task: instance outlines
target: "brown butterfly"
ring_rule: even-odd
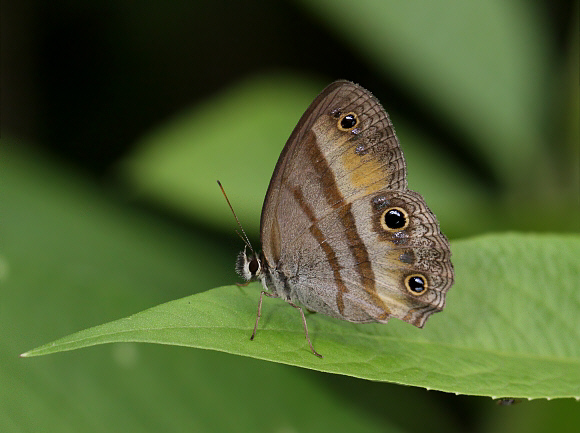
[[[435,215],[430,211],[421,195],[407,188],[405,160],[389,116],[375,97],[362,87],[347,81],[336,81],[324,89],[302,116],[281,153],[272,176],[262,209],[261,222],[262,254],[256,254],[247,240],[245,249],[238,257],[236,270],[247,281],[259,279],[267,290],[261,293],[256,322],[251,339],[255,336],[261,310],[263,295],[281,298],[300,311],[307,339],[313,353],[320,357],[311,344],[302,306],[309,310],[352,322],[386,322],[393,316],[421,328],[431,314],[443,310],[446,293],[453,283],[454,275],[449,242],[441,232]]]

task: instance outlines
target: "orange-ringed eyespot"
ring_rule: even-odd
[[[405,277],[405,286],[412,295],[417,296],[424,294],[428,288],[428,284],[426,279],[423,275],[419,274],[413,274]]]
[[[381,220],[381,224],[383,228],[388,231],[393,231],[402,230],[406,228],[409,224],[409,220],[407,212],[403,209],[399,207],[392,207],[387,209],[382,213]]]
[[[346,131],[350,131],[358,125],[359,121],[358,116],[353,112],[349,112],[341,117],[338,122],[338,126],[339,130]]]

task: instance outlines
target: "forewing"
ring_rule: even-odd
[[[389,117],[377,99],[365,89],[349,81],[338,81],[325,88],[305,112],[287,142],[279,158],[267,192],[262,211],[261,224],[261,236],[264,253],[270,263],[277,263],[286,254],[285,245],[308,229],[312,221],[318,219],[347,202],[385,188],[401,190],[407,187],[405,161]],[[305,202],[312,214],[304,214]],[[349,115],[354,117],[357,122],[353,124]]]

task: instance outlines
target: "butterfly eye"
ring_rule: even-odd
[[[349,131],[356,127],[358,125],[359,121],[358,117],[355,113],[351,112],[349,112],[341,117],[338,122],[337,125],[338,125],[338,129],[342,131]]]
[[[417,296],[424,294],[428,288],[428,284],[426,279],[423,275],[419,274],[413,274],[405,277],[405,286],[412,295]]]
[[[260,267],[259,262],[257,258],[253,258],[249,263],[248,266],[249,270],[252,275],[255,275],[258,271]]]
[[[409,220],[407,212],[403,209],[399,207],[393,207],[385,210],[381,217],[381,224],[383,228],[388,231],[402,230],[406,228],[409,224]]]

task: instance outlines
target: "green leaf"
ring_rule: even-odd
[[[81,329],[233,280],[233,263],[237,249],[236,240],[220,238],[192,226],[173,225],[158,215],[122,203],[117,192],[101,188],[87,176],[32,149],[3,138],[0,145],[0,294],[0,360],[0,432],[139,432],[234,431],[238,432],[325,431],[351,432],[356,430],[378,432],[406,431],[395,427],[384,407],[373,410],[363,410],[345,400],[346,391],[331,392],[324,383],[346,382],[349,378],[310,373],[278,364],[211,351],[193,351],[186,348],[154,345],[118,344],[51,357],[24,360],[18,357],[24,350],[77,329]],[[426,403],[437,396],[401,388],[409,403],[402,403],[400,394],[387,392],[387,399],[404,408],[419,401]],[[442,417],[451,425],[454,414],[449,411]],[[365,394],[357,402],[366,405],[370,398]]]
[[[580,397],[580,297],[577,289],[580,284],[580,236],[504,234],[454,242],[453,249],[458,281],[449,294],[446,310],[432,318],[423,331],[395,319],[387,325],[372,324],[357,325],[311,313],[307,317],[312,342],[325,359],[318,359],[308,350],[298,313],[280,300],[265,299],[262,320],[255,341],[248,340],[254,323],[259,293],[257,285],[248,288],[222,287],[161,305],[129,317],[76,333],[28,352],[22,356],[35,356],[111,342],[149,342],[212,349],[323,371],[378,381],[386,381],[463,394],[533,398]]]

